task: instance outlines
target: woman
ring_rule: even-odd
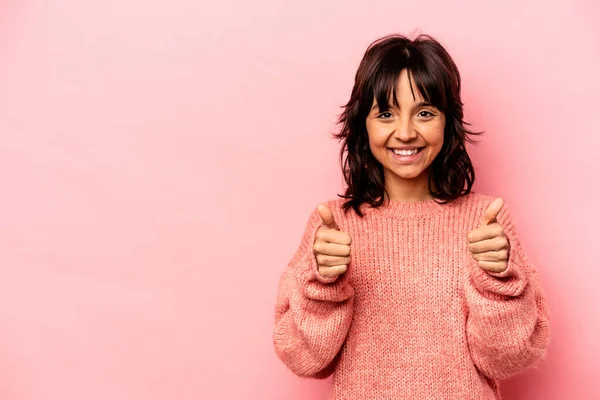
[[[276,321],[273,338],[277,355],[297,375],[319,379],[333,374],[332,399],[500,399],[498,381],[519,372],[544,357],[550,339],[546,301],[535,269],[520,243],[512,217],[504,200],[471,191],[475,174],[464,144],[471,134],[463,120],[459,70],[445,49],[433,38],[424,34],[412,40],[398,34],[379,39],[369,46],[358,69],[352,94],[339,120],[342,128],[337,137],[343,141],[341,157],[347,188],[344,195],[318,206],[310,217],[300,244],[281,278],[276,307]]]

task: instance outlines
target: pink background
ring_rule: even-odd
[[[177,399],[326,399],[328,381],[302,380],[289,373],[271,348],[273,309],[279,276],[296,247],[309,213],[318,202],[335,197],[343,189],[337,159],[338,143],[329,138],[341,105],[348,99],[357,65],[370,41],[390,32],[413,33],[416,28],[437,36],[452,54],[463,75],[466,114],[474,129],[487,131],[480,145],[468,147],[478,172],[477,190],[504,197],[512,205],[524,245],[541,272],[553,319],[553,342],[541,367],[503,383],[505,399],[593,399],[600,393],[600,309],[598,235],[600,87],[600,8],[595,1],[341,1],[224,1],[56,0],[0,1],[0,358],[0,398],[12,400]]]

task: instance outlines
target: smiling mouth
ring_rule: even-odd
[[[412,150],[409,151],[403,150],[402,151],[390,148],[387,149],[391,151],[391,152],[399,156],[404,157],[409,157],[416,154],[420,153],[424,148],[425,147],[422,147]]]

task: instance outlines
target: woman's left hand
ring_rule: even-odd
[[[469,232],[467,236],[468,242],[468,247],[471,252],[473,257],[481,268],[490,272],[503,272],[507,267],[510,246],[502,226],[498,223],[496,219],[504,204],[503,198],[496,198],[490,205],[485,212],[481,226]]]

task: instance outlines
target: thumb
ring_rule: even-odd
[[[332,212],[330,208],[325,204],[319,204],[318,208],[317,209],[323,223],[323,225],[329,228],[339,230],[339,229],[334,219],[333,213]]]
[[[504,200],[501,198],[495,198],[491,203],[486,210],[482,221],[482,225],[488,225],[496,221],[499,213],[504,205]]]

